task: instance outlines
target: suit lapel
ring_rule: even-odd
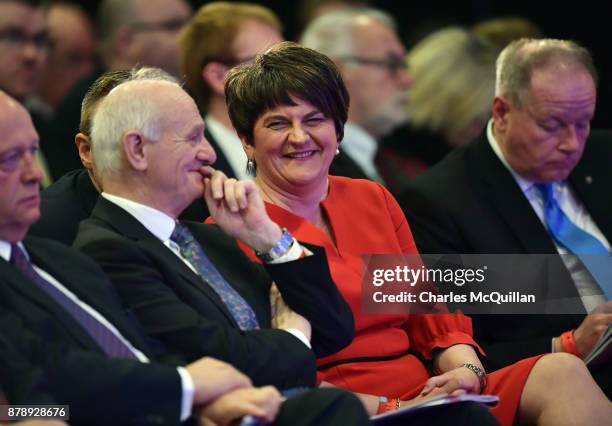
[[[510,230],[511,234],[515,236],[526,253],[556,253],[556,249],[544,226],[539,219],[525,196],[511,174],[497,157],[490,146],[485,134],[468,148],[466,159],[466,168],[472,182],[478,190],[482,192]]]
[[[109,226],[113,228],[119,233],[136,241],[145,251],[150,253],[159,261],[167,264],[184,278],[184,280],[194,287],[212,302],[223,314],[231,323],[237,326],[233,317],[230,313],[225,305],[217,294],[199,275],[195,273],[177,256],[137,220],[123,209],[107,200],[101,196],[91,216],[102,220]]]
[[[111,324],[130,342],[144,353],[150,353],[148,345],[144,340],[144,334],[139,334],[136,330],[140,328],[138,322],[134,323],[123,310],[118,297],[105,276],[89,276],[84,280],[82,276],[73,274],[70,261],[66,259],[59,260],[57,255],[53,257],[54,262],[49,262],[44,259],[51,259],[42,247],[30,242],[27,247],[35,263],[43,268],[85,303],[95,310]]]
[[[74,338],[74,340],[86,348],[102,351],[101,349],[90,335],[58,304],[54,301],[41,289],[36,284],[32,282],[19,271],[2,259],[0,259],[0,271],[4,281],[15,291],[41,308],[61,324],[63,329]],[[48,268],[49,264],[40,261],[35,248],[27,247],[29,253],[32,257],[33,262],[49,273],[64,284],[52,268]]]
[[[610,186],[612,179],[612,173],[610,167],[612,149],[602,150],[603,144],[612,144],[612,132],[599,132],[595,131],[587,142],[582,158],[570,175],[569,180],[572,187],[587,209],[591,217],[608,240],[612,245],[612,193]]]

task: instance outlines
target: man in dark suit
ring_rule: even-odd
[[[90,218],[82,223],[75,244],[100,264],[116,286],[125,306],[138,316],[149,334],[160,339],[172,350],[190,359],[199,358],[204,353],[227,360],[260,384],[274,384],[281,388],[315,385],[315,356],[333,353],[347,344],[353,336],[353,323],[349,308],[331,280],[323,252],[314,248],[314,255],[302,257],[302,248],[268,218],[254,182],[228,179],[219,171],[211,175],[214,152],[203,137],[204,124],[193,101],[177,84],[166,81],[130,81],[119,86],[102,101],[96,113],[92,135],[97,174],[104,191]],[[183,209],[204,192],[204,179],[208,179],[206,197],[218,224],[229,236],[216,226],[185,222],[211,264],[206,271],[199,269],[205,260],[189,258],[174,233],[184,225],[175,221]],[[271,252],[277,262],[264,262],[265,269],[249,261],[236,244],[234,238],[240,239],[259,253]],[[285,300],[298,314],[281,305],[273,318],[270,313],[270,274]],[[253,322],[242,323],[228,297],[244,299],[236,303],[253,317]],[[132,122],[117,122],[117,117],[127,118],[130,111],[136,111]],[[166,111],[176,111],[172,118],[167,118]],[[154,123],[155,136],[147,135]]]
[[[79,131],[74,138],[79,157],[84,168],[73,170],[67,173],[41,192],[41,217],[29,230],[30,235],[53,239],[69,245],[73,243],[80,222],[89,217],[98,198],[101,190],[100,183],[96,180],[94,166],[91,157],[91,144],[90,137],[92,120],[98,103],[117,85],[128,80],[157,79],[176,81],[172,76],[158,69],[145,67],[128,70],[109,71],[103,74],[94,81],[83,98]],[[209,215],[204,199],[200,197],[193,202],[181,215],[181,219],[202,221]]]
[[[183,367],[177,366],[183,360],[167,354],[162,346],[144,335],[139,326],[117,301],[113,288],[96,264],[78,252],[53,241],[24,237],[29,227],[39,217],[38,190],[42,174],[34,160],[38,144],[38,138],[27,112],[15,100],[0,92],[0,203],[0,319],[2,355],[2,385],[10,401],[17,404],[30,401],[37,382],[43,382],[46,391],[58,404],[70,404],[72,424],[100,425],[115,424],[177,424],[191,416],[192,408],[198,408],[197,415],[214,421],[223,414],[232,418],[252,413],[272,421],[281,403],[280,395],[272,388],[253,389],[248,378],[229,365],[211,358],[203,358]],[[327,410],[350,408],[357,424],[365,421],[358,401],[342,395],[335,392],[302,396],[281,407],[281,418],[288,425],[300,421],[306,412],[325,416],[309,424],[327,421]],[[35,376],[19,377],[20,370]],[[244,399],[252,403],[245,406]]]
[[[595,110],[596,76],[588,51],[570,42],[547,40],[542,41],[522,40],[511,45],[498,57],[497,84],[491,119],[484,135],[473,144],[455,151],[439,164],[409,185],[400,199],[421,253],[517,253],[582,254],[561,236],[548,219],[557,202],[566,217],[597,241],[605,256],[609,256],[612,237],[612,206],[607,195],[612,178],[609,163],[612,153],[611,132],[595,132],[587,143],[589,124]],[[559,277],[547,277],[538,284],[544,289],[546,285],[578,302],[578,310],[591,315],[522,315],[474,317],[475,334],[489,356],[489,369],[495,369],[527,356],[554,351],[572,352],[583,357],[588,354],[612,317],[610,302],[606,303],[605,290],[612,280],[610,275],[603,279],[565,255],[557,259],[563,269]],[[544,191],[550,182],[557,201],[546,201]]]

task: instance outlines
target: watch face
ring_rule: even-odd
[[[265,262],[270,262],[275,260],[281,257],[287,253],[291,247],[293,242],[293,237],[286,228],[283,228],[281,237],[279,241],[268,252],[260,253],[261,252],[255,253]]]

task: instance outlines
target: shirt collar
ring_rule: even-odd
[[[159,239],[163,241],[169,240],[175,226],[176,222],[173,218],[162,212],[153,208],[122,197],[102,192],[102,196],[109,201],[118,206],[130,214]]]
[[[9,262],[11,255],[11,243],[4,241],[0,240],[0,257],[1,257],[8,262]],[[21,248],[28,258],[29,260],[29,256],[27,252],[21,241],[17,243],[20,248]]]
[[[524,194],[533,187],[534,183],[524,178],[514,171],[505,158],[503,153],[493,133],[493,121],[494,120],[490,119],[487,125],[487,139],[493,151],[502,163],[508,170],[510,172],[521,189]]]
[[[370,161],[374,160],[377,151],[378,145],[376,140],[360,126],[354,123],[347,122],[344,129],[344,137],[341,145],[344,151],[353,158],[365,157]]]

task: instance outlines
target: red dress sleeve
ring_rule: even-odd
[[[431,359],[433,348],[447,348],[456,344],[467,344],[472,346],[484,356],[484,352],[472,337],[472,324],[470,318],[462,314],[412,314],[404,326],[411,343],[411,349],[427,359]],[[395,228],[398,241],[404,254],[419,254],[408,224],[403,212],[394,198],[387,190],[383,188],[388,210]]]
[[[432,351],[436,348],[444,349],[456,344],[467,344],[473,347],[482,355],[485,354],[472,337],[472,326],[470,318],[462,314],[415,314],[410,316],[409,320],[406,324],[405,329],[409,336],[412,350],[418,353],[426,359],[432,359]]]

